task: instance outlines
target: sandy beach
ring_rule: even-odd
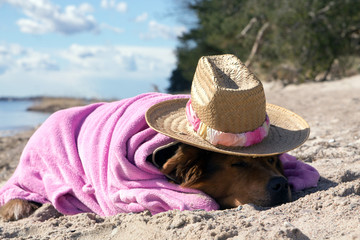
[[[271,208],[261,208],[250,204],[223,211],[187,211],[181,212],[176,210],[162,213],[153,216],[148,212],[118,215],[104,218],[92,213],[88,213],[71,216],[62,216],[49,205],[44,205],[30,217],[16,222],[4,222],[0,219],[0,239],[220,239],[348,239],[360,239],[360,75],[358,75],[337,81],[291,85],[284,87],[275,82],[265,84],[265,91],[268,102],[288,108],[306,119],[311,127],[311,133],[307,143],[289,153],[313,166],[320,172],[321,178],[317,187],[294,193],[292,202]],[[22,150],[33,131],[27,131],[14,136],[0,138],[0,186],[9,178],[16,167]]]

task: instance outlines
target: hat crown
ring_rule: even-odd
[[[194,77],[192,85],[191,96],[192,106],[198,117],[203,123],[212,128],[223,132],[238,133],[248,132],[254,130],[263,124],[266,118],[266,101],[263,87],[261,82],[247,68],[236,56],[229,54],[224,55],[208,56],[200,58]]]

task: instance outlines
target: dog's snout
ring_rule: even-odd
[[[273,206],[288,202],[291,200],[291,194],[288,182],[286,178],[281,176],[275,176],[277,177],[272,177],[269,181],[267,186],[267,190],[270,196],[270,205]]]
[[[275,193],[275,194],[285,190],[287,191],[288,187],[288,181],[283,177],[272,177],[269,182],[268,185],[268,191],[271,193]]]

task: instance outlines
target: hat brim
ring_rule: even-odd
[[[296,114],[284,108],[271,104],[266,104],[266,110],[271,124],[268,136],[262,142],[252,146],[246,147],[236,147],[214,146],[198,135],[189,124],[186,117],[185,108],[186,104],[189,99],[177,99],[165,101],[152,106],[146,113],[146,120],[149,126],[158,132],[184,143],[207,150],[231,155],[250,156],[256,157],[259,156],[267,156],[280,154],[294,149],[304,143],[307,139],[310,132],[310,128],[306,121]]]

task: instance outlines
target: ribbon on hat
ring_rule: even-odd
[[[268,115],[266,115],[266,119],[262,125],[256,129],[252,131],[241,133],[229,133],[220,131],[212,128],[208,126],[199,119],[191,104],[191,100],[190,98],[186,105],[186,114],[188,122],[191,124],[195,132],[214,146],[219,145],[231,147],[247,147],[261,142],[268,134],[270,126],[270,121]]]

